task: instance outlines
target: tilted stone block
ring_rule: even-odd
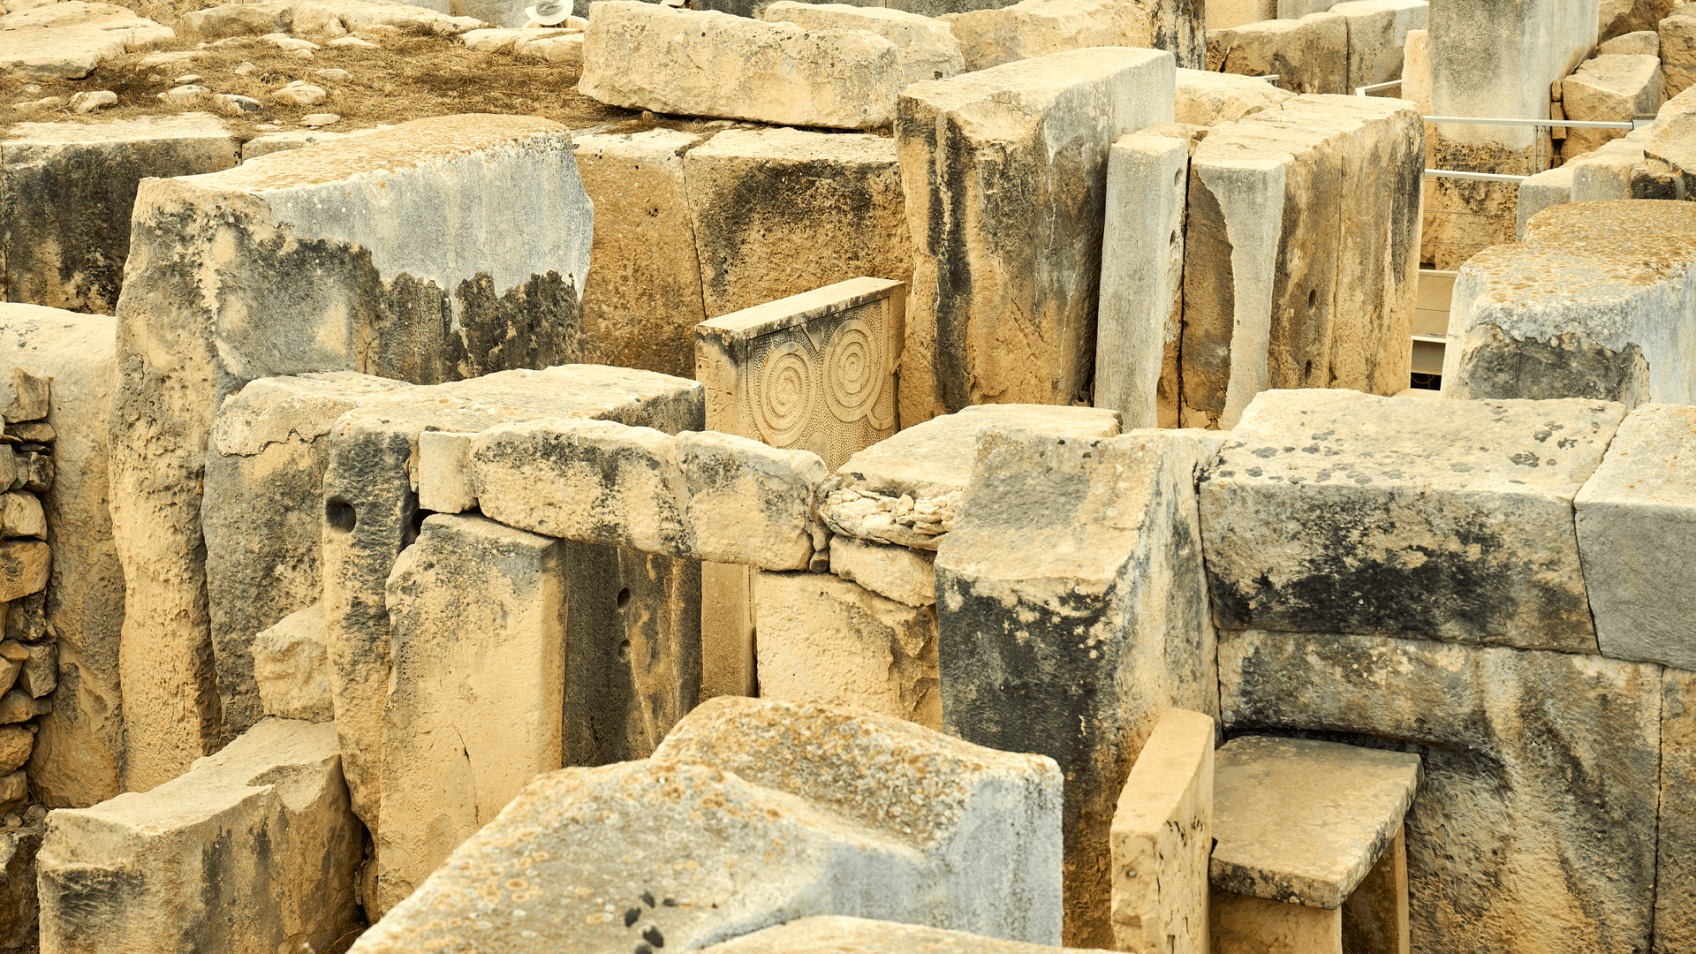
[[[807,569],[824,531],[814,511],[818,491],[830,473],[821,459],[809,451],[776,449],[745,438],[710,432],[685,432],[677,437],[677,457],[687,493],[687,517],[693,536],[693,549],[700,559],[781,569]]]
[[[1210,30],[1207,37],[1207,68],[1214,71],[1254,76],[1277,75],[1280,87],[1299,93],[1341,94],[1348,91],[1349,38],[1347,20],[1340,15],[1328,12],[1315,12],[1293,19],[1272,19],[1228,29]]]
[[[213,951],[274,950],[305,944],[322,951],[351,928],[356,910],[352,876],[361,854],[359,825],[350,810],[333,726],[267,719],[216,754],[197,761],[191,771],[148,792],[124,794],[90,808],[53,812],[40,856],[42,949],[57,954],[121,950],[146,951],[190,950]]]
[[[924,81],[946,79],[964,71],[966,67],[960,43],[947,21],[898,9],[858,6],[842,3],[804,3],[791,0],[779,0],[765,7],[763,18],[767,21],[790,22],[809,30],[866,30],[887,38],[897,46],[901,87]]]
[[[1111,439],[1079,440],[1010,429],[989,431],[979,438],[976,463],[960,521],[939,547],[936,563],[944,726],[971,742],[1054,757],[1068,777],[1065,808],[1067,944],[1102,945],[1112,941],[1109,831],[1115,803],[1136,758],[1163,710],[1172,706],[1214,712],[1213,631],[1205,591],[1195,479],[1222,441],[1220,437],[1146,430]]]
[[[1345,391],[1266,391],[1251,405],[1201,486],[1202,517],[1214,612],[1222,627],[1386,635],[1592,653],[1597,652],[1573,524],[1573,498],[1594,471],[1625,412],[1621,405],[1592,401],[1447,401],[1435,415],[1428,402],[1387,399]]]
[[[1610,53],[1596,56],[1582,64],[1576,72],[1561,81],[1561,104],[1565,118],[1577,121],[1632,122],[1637,116],[1654,115],[1662,106],[1664,86],[1660,60],[1655,54],[1635,55]],[[1568,127],[1563,153],[1573,155],[1591,151],[1610,140],[1623,137],[1623,130]]]
[[[1209,126],[1238,119],[1255,112],[1277,105],[1297,95],[1261,78],[1194,69],[1179,68],[1176,75],[1175,122]]]
[[[866,541],[843,535],[835,535],[830,540],[830,571],[882,596],[914,607],[935,605],[934,553],[902,546]]]
[[[961,45],[967,69],[973,71],[1060,52],[1095,47],[1132,47],[1161,49],[1173,53],[1179,66],[1200,70],[1206,63],[1206,42],[1202,11],[1193,5],[1163,0],[1027,0],[997,9],[979,9],[949,16],[950,24]]]
[[[1054,948],[914,925],[839,916],[812,916],[762,930],[703,949],[712,954],[829,954],[836,951],[851,950],[868,954],[908,954],[915,951],[946,950],[960,954],[1057,954]]]
[[[1696,85],[1696,10],[1684,9],[1675,11],[1656,25],[1659,35],[1659,55],[1662,61],[1666,95],[1669,99]]]
[[[1206,931],[1210,856],[1214,849],[1215,720],[1208,715],[1181,709],[1166,709],[1143,747],[1118,798],[1110,831],[1112,862],[1112,922],[1116,949],[1142,954],[1209,954]]]
[[[316,603],[284,618],[254,637],[252,648],[254,677],[263,710],[267,716],[315,722],[330,722],[335,718],[331,693],[322,605]]]

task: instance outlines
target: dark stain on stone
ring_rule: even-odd
[[[1518,398],[1539,400],[1562,398],[1597,399],[1624,403],[1628,409],[1649,400],[1649,366],[1637,344],[1631,342],[1617,352],[1588,342],[1576,331],[1547,340],[1508,338],[1496,325],[1481,327],[1481,340],[1462,355],[1456,383],[1464,389],[1461,396],[1473,399]]]

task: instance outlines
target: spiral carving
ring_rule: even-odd
[[[752,405],[764,442],[772,446],[788,447],[801,437],[811,423],[816,399],[812,368],[798,345],[791,343],[766,352],[756,380]]]
[[[853,423],[862,419],[877,400],[883,387],[885,375],[883,356],[876,336],[863,320],[851,319],[840,323],[826,348],[823,361],[825,383],[824,398],[831,412],[840,422]]]

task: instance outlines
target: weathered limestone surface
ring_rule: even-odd
[[[1341,94],[1347,92],[1349,61],[1349,33],[1347,21],[1340,15],[1328,12],[1316,12],[1294,19],[1276,19],[1246,24],[1237,28],[1209,31],[1207,65],[1210,70],[1253,76],[1278,75],[1280,87],[1299,93]]]
[[[361,845],[358,823],[350,812],[333,726],[268,719],[216,754],[197,761],[190,772],[147,793],[127,793],[90,808],[54,811],[40,855],[42,950],[54,954],[120,951],[251,950],[324,949],[351,928],[356,907],[351,884]]]
[[[862,276],[907,282],[914,268],[895,142],[878,136],[783,129],[741,129],[722,132],[684,157],[692,227],[699,260],[705,315],[710,319]]]
[[[1112,859],[1112,918],[1115,949],[1140,954],[1208,954],[1209,857],[1214,849],[1215,720],[1206,714],[1170,708],[1162,713],[1119,795],[1110,831]]]
[[[123,664],[129,749],[124,782],[142,790],[175,776],[219,738],[204,572],[199,489],[213,414],[220,400],[254,378],[307,371],[354,370],[418,383],[574,360],[581,351],[579,292],[589,253],[592,212],[578,180],[565,127],[541,119],[470,115],[417,120],[383,132],[279,153],[212,175],[148,180],[138,194],[127,283],[118,310],[121,384],[109,417],[115,438],[110,465],[115,536],[128,575]]]
[[[941,699],[937,673],[936,612],[931,606],[914,607],[883,597],[849,580],[831,574],[758,572],[754,578],[755,614],[758,621],[758,681],[761,697],[824,705],[853,706],[942,730]]]
[[[45,622],[56,635],[58,658],[53,711],[40,719],[28,772],[33,798],[50,807],[87,807],[119,793],[124,748],[119,667],[120,628],[124,615],[124,576],[113,540],[107,477],[109,440],[106,422],[109,401],[116,386],[116,322],[110,317],[84,315],[27,305],[0,304],[0,377],[18,370],[52,381],[46,419],[55,432],[54,452],[57,474],[52,488],[41,496],[54,552],[45,601]]]
[[[253,643],[253,670],[263,710],[267,716],[316,722],[333,722],[334,712],[327,668],[327,652],[322,606],[314,604],[285,617],[256,636]]]
[[[1024,0],[1011,6],[962,13],[949,18],[954,35],[959,38],[967,69],[973,71],[1065,51],[1096,47],[1132,47],[1162,49],[1172,53],[1181,67],[1200,69],[1206,64],[1206,38],[1201,5],[1170,0]]]
[[[117,301],[130,245],[130,218],[140,180],[149,177],[163,178],[214,172],[232,167],[239,161],[239,145],[221,120],[204,112],[94,124],[66,123],[22,123],[12,126],[0,144],[0,294],[7,301],[110,314]]]
[[[1403,52],[1402,83],[1398,91],[1399,97],[1415,103],[1422,115],[1434,115],[1431,111],[1431,67],[1429,47],[1429,29],[1409,31]]]
[[[1598,39],[1599,0],[1494,0],[1481,3],[1433,4],[1429,12],[1429,42],[1432,106],[1435,115],[1549,119],[1550,86],[1572,72],[1589,54]],[[1498,146],[1512,151],[1528,149],[1539,131],[1527,126],[1449,125],[1435,126],[1440,137],[1460,146]]]
[[[357,954],[392,954],[468,944],[493,954],[547,949],[587,953],[661,941],[669,949],[693,949],[802,917],[835,914],[929,925],[1049,946],[1059,940],[1059,774],[1048,759],[979,748],[917,726],[859,711],[727,697],[708,701],[683,721],[651,759],[591,769],[570,768],[538,778],[493,822],[459,848],[424,885],[355,943]]]
[[[1696,262],[1696,207],[1673,201],[1614,201],[1561,205],[1540,212],[1529,221],[1523,242],[1486,250],[1465,264],[1455,282],[1443,379],[1443,394],[1457,398],[1534,398],[1583,397],[1624,402],[1628,407],[1647,401],[1677,404],[1696,404],[1696,376],[1692,376],[1692,317],[1696,315],[1696,286],[1686,277]]]
[[[1655,903],[1656,805],[1661,769],[1661,669],[1588,655],[1440,644],[1421,640],[1248,631],[1220,635],[1221,708],[1227,733],[1308,731],[1421,756],[1425,775],[1406,821],[1407,863],[1415,950],[1512,954],[1647,951]]]
[[[1602,54],[1584,62],[1577,71],[1560,82],[1564,118],[1581,121],[1630,122],[1638,116],[1655,114],[1662,104],[1664,87],[1660,59],[1654,55]],[[1574,155],[1594,150],[1606,142],[1626,135],[1623,130],[1568,127],[1562,154]]]
[[[1685,7],[1674,10],[1656,25],[1660,37],[1659,52],[1662,64],[1666,95],[1669,99],[1696,85],[1696,8]]]
[[[1162,710],[1174,706],[1207,713],[1215,711],[1214,634],[1207,604],[1194,480],[1222,442],[1219,437],[1146,430],[1111,439],[1079,440],[1009,429],[981,435],[972,480],[957,527],[942,540],[936,563],[944,726],[949,733],[1000,749],[1041,753],[1057,760],[1066,776],[1066,941],[1073,945],[1105,945],[1111,941],[1109,832],[1119,791]]]
[[[1291,951],[1332,953],[1342,951],[1341,911],[1318,909],[1224,892],[1215,892],[1209,900],[1210,934],[1214,950],[1220,954],[1254,954]]]
[[[1215,617],[1223,628],[1382,635],[1593,653],[1597,651],[1573,523],[1573,498],[1596,468],[1625,411],[1620,405],[1596,401],[1446,401],[1437,415],[1426,404],[1335,390],[1267,391],[1250,407],[1201,485],[1201,514]]]
[[[759,931],[703,949],[711,954],[830,954],[846,950],[876,954],[907,954],[914,951],[946,951],[961,954],[1054,954],[1056,949],[928,927],[839,916],[813,916]]]
[[[1207,126],[1235,120],[1286,101],[1296,94],[1262,79],[1196,69],[1179,68],[1176,73],[1174,118],[1176,122]]]
[[[770,23],[708,11],[681,10],[630,0],[607,0],[597,5],[585,34],[580,92],[610,105],[695,116],[718,116],[777,124],[863,129],[890,124],[903,79],[900,49],[886,38],[858,30],[808,30],[790,23]]]
[[[1595,55],[1620,54],[1659,56],[1659,35],[1655,28],[1618,34],[1598,44],[1595,50]],[[1609,35],[1605,24],[1602,31],[1604,36]],[[1621,0],[1610,0],[1610,4],[1621,2]],[[1668,2],[1668,0],[1653,0],[1653,2]]]
[[[1215,0],[1205,6],[1206,27],[1209,31],[1231,28],[1278,18],[1278,0]]]
[[[890,599],[915,607],[935,605],[934,554],[923,550],[862,540],[843,535],[833,535],[830,542],[830,571]]]
[[[1404,63],[1404,52],[1409,32],[1427,29],[1429,5],[1426,0],[1349,0],[1330,6],[1330,12],[1343,16],[1346,21],[1348,40],[1348,68],[1346,84],[1348,93],[1360,86],[1386,82],[1400,77]]]
[[[123,54],[154,48],[175,38],[174,31],[118,5],[75,1],[35,5],[0,16],[0,68],[14,70],[30,79],[77,79],[88,75],[101,63]]]
[[[1601,464],[1575,497],[1578,544],[1600,651],[1606,656],[1627,660],[1660,663],[1696,671],[1696,582],[1687,563],[1667,556],[1680,552],[1696,528],[1696,408],[1644,404],[1628,415],[1611,442]]]
[[[1670,954],[1696,944],[1696,800],[1691,797],[1696,791],[1696,674],[1668,667],[1662,673],[1661,764],[1654,924],[1655,954]]]
[[[1612,42],[1612,38],[1618,38],[1644,31],[1653,32],[1659,23],[1675,10],[1681,0],[1600,0],[1599,40]]]
[[[888,39],[897,46],[899,69],[898,88],[924,81],[946,79],[964,71],[966,67],[959,40],[947,22],[907,11],[875,6],[857,6],[844,3],[803,3],[792,0],[778,0],[766,6],[763,17],[767,22],[790,22],[811,31],[828,30],[868,30]]]
[[[973,403],[1086,403],[1093,359],[1108,148],[1119,136],[1172,118],[1175,64],[1170,54],[1106,48],[1054,54],[908,88],[902,93],[896,125],[908,221],[917,249],[901,378],[900,420],[907,427]]]
[[[1529,220],[1538,213],[1551,206],[1570,203],[1573,199],[1573,192],[1575,171],[1572,162],[1530,177],[1518,184],[1516,210],[1516,240],[1523,239]]]

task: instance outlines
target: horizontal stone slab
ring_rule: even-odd
[[[703,954],[834,954],[846,950],[871,954],[911,954],[922,951],[944,950],[958,954],[1056,954],[1060,951],[1082,951],[1087,949],[1067,948],[1059,949],[916,925],[838,916],[814,916],[795,920],[783,925],[769,928],[703,949]]]

